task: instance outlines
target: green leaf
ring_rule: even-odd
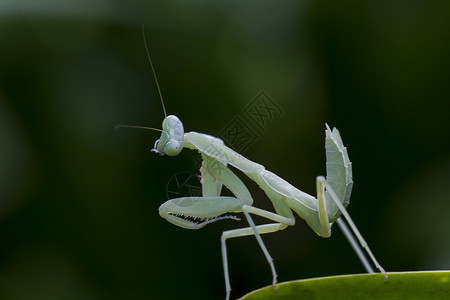
[[[389,277],[389,282],[385,283],[385,277],[381,274],[372,274],[354,275],[336,276],[294,281],[278,284],[276,294],[274,294],[272,286],[266,287],[252,292],[244,296],[240,300],[273,299],[275,300],[296,299],[312,299],[316,300],[325,299],[345,299],[349,300],[356,299],[406,299],[410,300],[417,299],[450,299],[450,271],[429,271],[425,272],[402,272],[388,273]]]

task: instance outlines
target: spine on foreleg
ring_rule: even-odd
[[[352,175],[352,164],[348,155],[347,150],[342,141],[339,131],[335,128],[331,131],[327,125],[325,146],[326,150],[326,166],[327,174],[326,181],[334,190],[334,191],[345,208],[349,203],[351,193],[353,184]],[[341,214],[338,208],[331,198],[328,192],[326,192],[325,197],[327,204],[327,210],[330,223],[336,221]]]

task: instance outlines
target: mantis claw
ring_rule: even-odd
[[[169,200],[160,206],[159,211],[160,215],[168,221],[178,226],[188,229],[199,229],[213,222],[226,219],[241,220],[235,216],[222,214],[238,211],[241,205],[238,199],[231,197],[187,197]]]

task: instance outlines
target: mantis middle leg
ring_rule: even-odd
[[[225,278],[226,292],[227,295],[226,298],[228,300],[231,291],[231,287],[229,277],[228,264],[226,244],[226,240],[230,238],[241,237],[251,235],[255,235],[260,246],[261,247],[266,258],[269,263],[271,270],[273,279],[272,283],[274,291],[276,290],[277,276],[273,261],[267,249],[261,239],[260,234],[276,232],[277,231],[282,230],[287,227],[287,225],[280,223],[265,224],[263,225],[255,226],[253,222],[250,217],[246,220],[251,220],[253,226],[245,228],[236,229],[223,232],[221,238],[221,245],[223,264]]]
[[[283,229],[290,225],[294,225],[295,221],[293,217],[287,217],[251,206],[253,201],[249,192],[242,181],[229,169],[222,163],[210,157],[203,155],[204,160],[202,166],[202,176],[204,187],[208,190],[209,196],[213,196],[214,191],[218,190],[210,187],[215,186],[215,182],[222,182],[236,197],[242,201],[242,205],[241,210],[244,214],[250,227],[227,231],[222,234],[221,241],[221,245],[225,280],[227,299],[229,299],[231,288],[229,277],[227,253],[226,246],[226,239],[231,238],[251,235],[255,235],[256,239],[262,250],[270,266],[272,273],[274,291],[275,289],[277,275],[274,267],[273,260],[259,234],[275,232]],[[256,226],[250,214],[254,214],[264,217],[277,223]]]

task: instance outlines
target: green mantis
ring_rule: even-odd
[[[336,127],[332,131],[327,125],[325,142],[327,162],[327,179],[321,176],[317,177],[317,198],[303,192],[275,174],[267,170],[261,165],[251,161],[224,145],[220,139],[209,135],[193,132],[184,133],[182,122],[176,116],[170,115],[163,120],[163,129],[160,139],[156,141],[153,151],[162,155],[166,154],[170,156],[178,155],[183,147],[200,152],[203,160],[201,169],[202,197],[185,197],[168,200],[159,207],[159,215],[171,223],[186,229],[199,229],[212,222],[236,217],[224,215],[230,213],[243,213],[250,227],[226,231],[222,234],[221,243],[226,292],[226,299],[229,299],[231,289],[229,277],[226,239],[251,235],[255,236],[271,268],[273,280],[272,284],[275,290],[277,276],[272,259],[260,235],[278,231],[295,224],[294,212],[303,219],[320,237],[330,237],[332,223],[336,221],[343,229],[347,237],[349,233],[339,216],[344,215],[362,247],[366,250],[376,267],[387,277],[386,273],[374,256],[351,219],[345,208],[348,204],[353,183],[351,165],[346,149]],[[272,202],[276,213],[253,207],[253,200],[246,186],[228,167],[228,164],[238,169],[259,185]],[[272,223],[256,226],[251,218],[252,213],[272,221]],[[233,193],[235,197],[226,197],[220,196],[223,184]],[[369,272],[373,272],[367,262],[356,247],[359,256]],[[357,244],[351,241],[354,248]]]
[[[277,275],[273,261],[260,235],[281,230],[296,224],[294,212],[301,218],[321,237],[330,237],[332,223],[337,222],[355,250],[368,272],[373,273],[373,270],[345,224],[340,217],[344,216],[362,247],[365,249],[373,263],[384,275],[387,281],[387,274],[376,259],[346,210],[353,186],[351,162],[338,130],[326,126],[325,135],[326,161],[327,178],[320,176],[316,178],[317,198],[298,189],[277,175],[267,170],[263,166],[248,159],[226,146],[220,139],[209,135],[195,132],[185,132],[181,121],[175,115],[167,115],[162,124],[161,137],[156,141],[152,151],[161,155],[176,156],[185,148],[198,151],[202,158],[201,175],[202,197],[186,197],[171,199],[161,205],[159,209],[160,216],[173,224],[186,229],[199,229],[213,222],[225,219],[238,219],[229,213],[243,213],[249,226],[223,232],[221,238],[222,259],[225,279],[226,299],[230,298],[231,288],[229,274],[226,241],[231,238],[254,235],[263,252],[272,272],[272,284],[275,292]],[[230,165],[241,171],[258,185],[272,202],[275,212],[272,212],[254,207],[252,197],[246,186],[228,166]],[[257,215],[268,219],[270,223],[256,226],[251,215]],[[220,196],[223,184],[233,193],[234,197]],[[161,94],[150,56],[148,56],[160,95]],[[163,101],[161,97],[164,113],[166,114]]]

